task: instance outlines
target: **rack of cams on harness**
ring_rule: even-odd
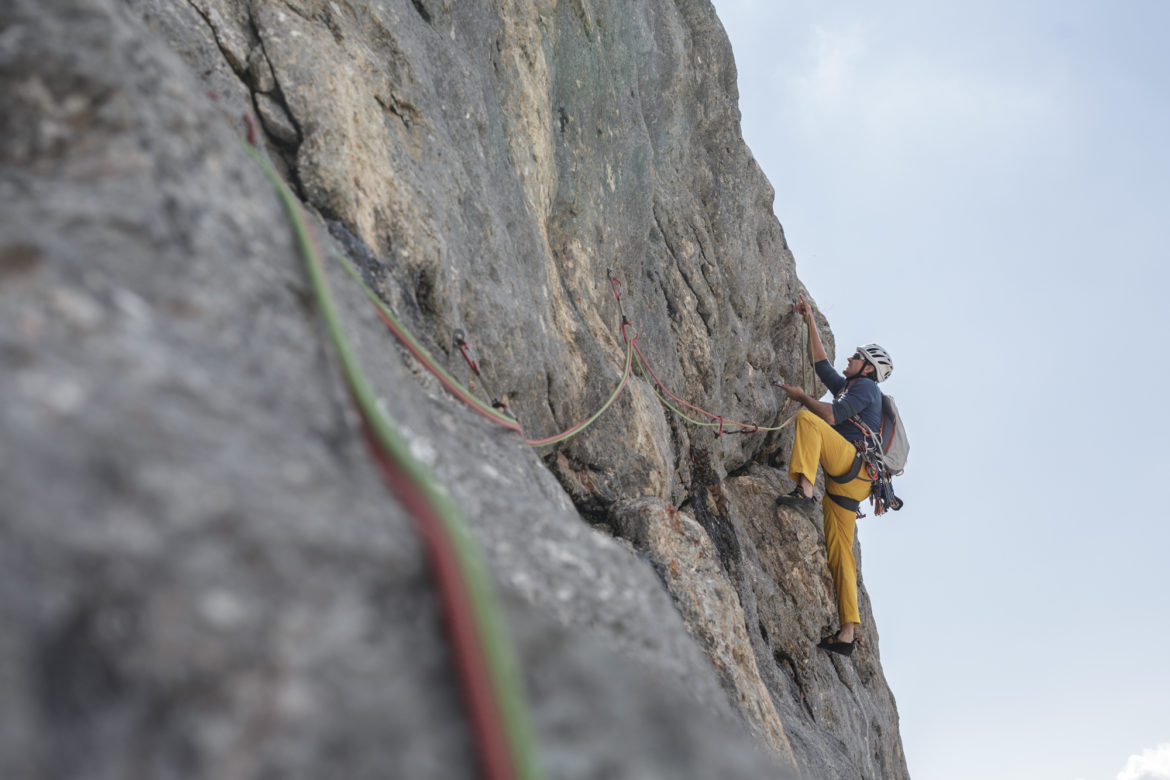
[[[852,481],[864,467],[868,479],[872,482],[871,499],[877,515],[882,515],[888,510],[900,510],[905,503],[895,495],[892,484],[892,478],[901,474],[902,470],[893,468],[885,454],[888,449],[883,443],[882,433],[874,431],[857,417],[848,420],[863,433],[863,438],[854,442],[858,451],[850,471],[840,477],[829,477],[832,481],[840,483]],[[866,516],[858,508],[854,507],[859,518]],[[883,413],[883,426],[886,417]]]

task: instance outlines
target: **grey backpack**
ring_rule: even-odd
[[[881,429],[877,432],[881,442],[881,450],[880,457],[893,476],[903,472],[907,460],[909,448],[907,434],[893,397],[882,394],[882,416]]]

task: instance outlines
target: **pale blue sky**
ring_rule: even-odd
[[[912,442],[909,469],[898,485],[907,505],[903,512],[860,521],[864,579],[874,603],[884,668],[899,705],[904,745],[914,780],[1148,780],[1170,777],[1170,631],[1165,558],[1170,547],[1170,516],[1163,489],[1170,460],[1170,417],[1157,399],[1170,379],[1170,319],[1166,304],[1170,233],[1170,2],[1036,1],[825,3],[808,0],[713,0],[735,48],[745,140],[776,190],[775,209],[796,258],[798,273],[826,314],[843,349],[875,340],[891,351],[896,370],[884,389],[898,398]]]

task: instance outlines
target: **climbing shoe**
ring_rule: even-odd
[[[847,656],[851,655],[855,647],[856,639],[849,642],[843,642],[838,639],[837,635],[833,634],[824,638],[819,642],[818,647],[824,649],[843,655]]]
[[[784,506],[799,509],[806,509],[814,507],[817,499],[811,497],[806,497],[798,485],[789,493],[778,497],[775,503],[779,506]]]

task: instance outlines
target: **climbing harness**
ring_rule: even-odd
[[[847,484],[858,478],[864,468],[868,480],[872,483],[871,498],[875,507],[876,514],[880,515],[891,509],[897,512],[905,503],[895,495],[892,485],[892,477],[897,476],[880,456],[882,449],[882,441],[880,436],[859,420],[851,417],[850,421],[864,433],[864,439],[854,442],[857,451],[849,469],[841,475],[830,475],[826,472],[826,481],[842,485]],[[860,501],[829,493],[826,489],[826,495],[840,506],[857,512],[858,519],[865,516],[860,510]]]

